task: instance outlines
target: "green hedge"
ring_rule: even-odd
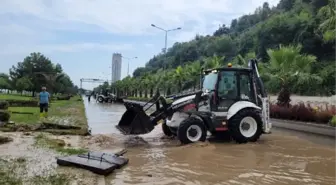
[[[71,96],[69,96],[65,95],[67,96],[60,96],[56,97],[56,100],[70,100]]]
[[[10,112],[6,110],[0,110],[0,121],[3,122],[8,122],[10,118]]]
[[[128,97],[124,99],[128,100],[132,100],[136,101],[149,102],[147,101],[151,100],[151,98],[139,97]],[[167,104],[168,103],[172,103],[173,101],[169,99],[166,99]]]
[[[6,100],[8,103],[10,108],[11,107],[36,107],[38,105],[38,101],[36,100]]]
[[[7,110],[9,106],[9,103],[6,101],[0,101],[0,109],[5,110]]]
[[[124,99],[137,101],[142,101],[146,102],[150,100],[152,98],[138,97],[128,97]]]

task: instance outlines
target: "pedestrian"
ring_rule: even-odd
[[[90,102],[91,96],[91,92],[88,96],[88,102]]]
[[[42,87],[42,91],[39,94],[39,100],[40,114],[40,118],[45,117],[45,119],[48,115],[48,109],[50,98],[50,94],[47,92],[46,87]]]

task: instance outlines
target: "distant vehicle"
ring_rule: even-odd
[[[97,101],[100,103],[105,103],[103,102],[107,103],[111,103],[112,101],[116,101],[116,95],[112,94],[113,93],[108,93],[108,95],[106,96],[102,94],[99,94],[97,98]]]
[[[86,96],[90,96],[91,95],[91,91],[86,91],[85,94]]]

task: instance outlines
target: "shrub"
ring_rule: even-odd
[[[8,122],[10,118],[10,112],[6,110],[0,110],[0,121],[3,122]]]
[[[61,96],[55,98],[58,100],[70,100],[71,96],[65,95],[67,96]]]
[[[293,105],[289,105],[289,107],[285,107],[277,105],[278,104],[271,104],[270,107],[270,116],[271,118],[292,120],[308,122],[325,123],[327,124],[336,114],[336,111],[335,106],[326,106],[323,110],[323,107],[316,107],[312,108],[310,104],[305,105],[303,102]]]
[[[10,107],[36,107],[38,103],[38,101],[36,100],[6,100],[9,104]]]
[[[320,112],[316,112],[315,115],[315,121],[317,122],[324,123],[328,123],[332,118],[333,116],[334,115],[327,111],[322,111]]]
[[[0,109],[5,110],[7,110],[9,106],[9,103],[6,101],[0,101]]]
[[[124,99],[137,101],[147,102],[151,100],[151,98],[139,97],[128,97]],[[166,99],[167,104],[168,103],[172,103],[172,100],[168,99]]]
[[[336,115],[334,115],[330,121],[330,125],[334,127],[336,127]]]

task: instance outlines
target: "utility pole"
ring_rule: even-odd
[[[163,50],[164,50],[164,54],[165,56],[164,60],[166,63],[167,59],[167,40],[168,32],[180,30],[183,28],[179,27],[172,29],[164,29],[153,24],[150,25],[155,28],[156,28],[165,32],[165,46]],[[166,66],[163,66],[164,70],[165,73],[165,70]]]
[[[139,57],[134,56],[136,57],[127,57],[123,56],[121,57],[127,59],[128,63],[127,64],[127,77],[129,74],[129,61],[133,59],[137,59]]]

